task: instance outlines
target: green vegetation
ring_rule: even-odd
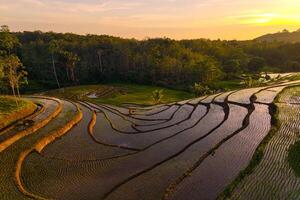
[[[3,119],[3,115],[4,116],[9,113],[10,113],[15,110],[19,108],[17,106],[14,99],[13,98],[3,97],[0,96],[0,119]],[[22,106],[24,105],[22,101]]]
[[[195,97],[197,97],[208,94],[211,92],[209,87],[205,85],[203,85],[200,83],[195,83],[194,86],[193,90],[194,90]]]
[[[216,41],[200,39],[196,40],[182,40],[178,41],[165,38],[148,39],[139,41],[132,39],[125,39],[102,35],[89,35],[83,36],[74,34],[44,33],[39,31],[18,33],[10,33],[8,26],[2,26],[0,34],[0,79],[5,80],[6,84],[0,84],[0,91],[8,93],[9,85],[14,93],[23,83],[27,83],[23,66],[27,66],[29,82],[27,89],[20,88],[22,92],[43,90],[79,85],[87,85],[103,83],[122,82],[165,87],[196,92],[194,90],[195,82],[207,89],[208,93],[237,89],[246,86],[239,83],[246,80],[240,74],[247,74],[254,81],[248,81],[247,86],[257,82],[260,77],[256,75],[263,70],[281,72],[300,71],[300,58],[298,54],[300,50],[299,44],[289,44],[280,42],[240,41]]]
[[[22,63],[17,55],[13,54],[13,50],[15,50],[20,44],[18,38],[14,35],[10,33],[8,26],[2,25],[0,31],[0,81],[1,85],[0,89],[8,86],[10,87],[15,98],[17,106],[18,106],[18,100],[16,97],[20,98],[20,91],[19,89],[21,85],[27,83],[27,78],[26,80],[27,73],[24,68]]]
[[[296,75],[289,77],[288,80],[293,81],[300,80],[300,74],[296,74]]]
[[[155,90],[164,90],[163,97],[161,100],[161,103],[165,103],[176,102],[182,100],[188,99],[193,97],[193,95],[189,93],[182,91],[175,90],[163,88],[161,87],[150,86],[131,84],[112,84],[112,86],[124,88],[126,92],[126,94],[119,94],[115,96],[107,98],[104,98],[94,99],[95,102],[108,104],[119,105],[124,103],[144,105],[153,105],[152,92]]]
[[[267,136],[265,137],[256,150],[248,166],[242,171],[240,173],[234,181],[219,195],[218,199],[229,199],[233,192],[244,179],[252,173],[254,172],[255,168],[259,165],[263,158],[265,150],[269,142],[273,138],[280,128],[282,123],[279,119],[279,115],[280,109],[276,104],[284,93],[287,91],[292,98],[298,97],[300,93],[300,86],[292,86],[285,89],[279,94],[271,105],[269,109],[270,115],[272,116],[271,121],[272,126]],[[289,152],[288,159],[290,165],[295,172],[296,176],[300,176],[300,141],[299,141],[289,148]]]
[[[288,151],[288,159],[289,165],[293,170],[296,176],[300,177],[300,132],[297,130],[295,130],[299,140],[295,144],[291,145]],[[298,98],[300,94],[300,87],[296,87],[295,89],[291,91],[291,98]]]
[[[249,164],[244,170],[240,172],[236,179],[228,186],[225,189],[219,196],[218,199],[223,199],[221,200],[229,199],[232,194],[232,193],[234,190],[240,183],[243,180],[249,175],[252,173],[262,160],[266,146],[271,139],[278,130],[279,129],[279,125],[274,125],[268,134],[260,144],[256,150],[256,151],[251,160]]]
[[[14,121],[23,117],[26,115],[27,115],[34,111],[36,107],[36,105],[29,101],[23,99],[18,101],[18,106],[17,106],[15,98],[6,96],[0,96],[0,128],[2,128],[7,125]]]
[[[161,103],[162,99],[164,95],[163,94],[163,90],[157,90],[157,89],[152,92],[152,97],[154,104],[158,104]]]
[[[288,160],[290,166],[293,170],[296,176],[300,177],[300,141],[297,141],[296,143],[292,145],[289,149]]]
[[[113,105],[132,104],[145,105],[145,106],[154,104],[152,96],[152,92],[156,90],[163,90],[163,96],[161,99],[161,103],[165,103],[176,102],[182,100],[188,99],[193,97],[193,94],[187,92],[151,86],[139,85],[134,84],[112,83],[114,84],[92,85],[70,87],[58,90],[52,90],[43,94],[47,95],[63,98],[75,100],[81,99],[82,100],[87,100],[96,103],[110,104]],[[88,98],[87,96],[94,93],[98,98]]]
[[[106,89],[106,87],[101,85],[80,85],[82,86],[69,87],[53,90],[51,90],[41,94],[49,96],[58,97],[58,98],[74,100],[79,100],[83,98],[86,95],[92,92],[93,92]]]
[[[231,184],[227,186],[223,192],[219,195],[218,199],[222,200],[229,199],[230,199],[231,196],[234,190],[241,182],[243,180],[249,175],[252,173],[262,160],[266,147],[269,142],[279,129],[281,124],[279,120],[279,110],[276,104],[272,103],[269,108],[269,110],[271,117],[271,122],[272,126],[271,129],[266,137],[265,137],[257,148],[248,166],[242,171],[239,174]],[[277,103],[279,95],[275,100]]]
[[[19,106],[16,105],[15,100],[14,98],[10,97],[8,97],[0,96],[0,121],[3,120],[4,120],[5,116],[6,116],[12,113],[13,112],[18,112],[16,111],[21,110],[29,104],[30,102],[23,100],[19,101]]]
[[[46,89],[57,87],[57,88],[78,85],[86,85],[102,83],[109,83],[119,81],[130,83],[149,85],[188,90],[194,87],[195,82],[208,86],[211,91],[234,89],[240,86],[234,84],[223,88],[222,83],[233,80],[242,81],[241,74],[256,74],[263,70],[281,72],[300,71],[300,60],[299,55],[300,47],[298,43],[267,42],[253,41],[228,41],[199,39],[195,40],[182,40],[178,41],[165,38],[160,38],[143,40],[125,39],[103,35],[79,35],[67,33],[63,34],[50,32],[44,33],[39,31],[10,33],[7,26],[3,26],[0,36],[1,43],[0,50],[2,57],[15,54],[26,67],[29,74],[29,85],[27,90],[36,89],[36,85],[31,83],[31,81],[43,83]],[[6,86],[1,84],[0,90],[7,93]],[[0,77],[2,67],[0,63]],[[215,84],[220,81],[221,85]]]
[[[214,82],[209,84],[208,86],[211,90],[215,90],[215,91],[217,90],[228,91],[232,90],[241,89],[243,88],[242,81],[241,79],[233,79],[231,80],[216,81]]]

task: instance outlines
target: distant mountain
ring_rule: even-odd
[[[286,29],[281,32],[276,33],[272,34],[267,34],[262,36],[255,39],[253,40],[262,41],[266,41],[270,42],[274,41],[278,41],[292,43],[300,42],[300,29],[294,32],[290,32]]]

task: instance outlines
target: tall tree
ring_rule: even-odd
[[[4,61],[4,69],[5,77],[7,80],[12,90],[14,97],[16,97],[16,94],[19,98],[20,96],[19,88],[22,80],[23,79],[27,76],[27,73],[24,68],[21,62],[17,56],[11,55],[7,57],[6,57]],[[18,106],[18,103],[16,99],[16,103]]]
[[[102,60],[103,50],[102,49],[98,49],[97,52],[99,67],[99,71],[101,75],[103,72],[103,65]]]
[[[80,60],[79,56],[76,54],[71,52],[65,51],[64,50],[63,54],[66,60],[66,68],[68,79],[72,81],[73,85],[74,84],[78,81],[77,80],[75,76],[75,69],[77,62],[81,61]]]
[[[59,44],[57,40],[52,40],[49,45],[49,50],[51,54],[52,62],[53,71],[57,84],[58,88],[60,88],[59,80],[58,79],[55,65],[54,54],[60,52],[60,49]]]

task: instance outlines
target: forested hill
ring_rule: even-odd
[[[264,35],[255,39],[255,40],[260,41],[268,41],[266,42],[278,41],[292,43],[300,42],[300,29],[294,32],[290,32],[286,30],[277,33]]]
[[[145,40],[125,39],[109,36],[65,34],[49,32],[45,33],[38,31],[33,32],[21,32],[12,34],[19,40],[20,45],[17,45],[11,52],[18,56],[28,72],[29,76],[29,80],[39,80],[55,84],[56,83],[54,74],[53,65],[54,63],[59,82],[64,85],[95,83],[106,81],[122,81],[156,85],[178,88],[188,88],[196,83],[210,83],[219,80],[231,79],[245,73],[255,73],[261,71],[279,71],[283,72],[300,71],[300,43],[287,44],[280,42],[273,42],[269,43],[257,41],[246,41],[242,42],[234,41],[208,40],[204,39],[192,40],[183,40],[179,41],[166,38],[149,39]]]

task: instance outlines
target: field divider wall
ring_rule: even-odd
[[[61,101],[58,100],[53,98],[52,100],[57,102],[58,104],[58,106],[56,107],[54,112],[52,113],[45,119],[29,128],[20,132],[19,132],[10,138],[0,143],[0,153],[10,146],[11,145],[22,138],[35,132],[41,128],[47,125],[51,120],[55,118],[61,113],[62,109],[62,105]],[[49,99],[47,98],[46,98],[44,99]]]
[[[49,199],[34,194],[27,191],[21,178],[23,176],[21,175],[23,163],[25,160],[27,156],[36,151],[36,152],[41,153],[42,150],[48,145],[56,140],[56,139],[61,137],[74,127],[74,126],[80,122],[83,116],[83,115],[78,105],[79,104],[76,104],[77,110],[77,114],[75,117],[62,127],[57,130],[55,130],[52,132],[47,136],[38,141],[31,149],[26,150],[21,153],[16,164],[15,175],[15,183],[20,192],[27,196],[28,197],[36,199],[44,200]]]

